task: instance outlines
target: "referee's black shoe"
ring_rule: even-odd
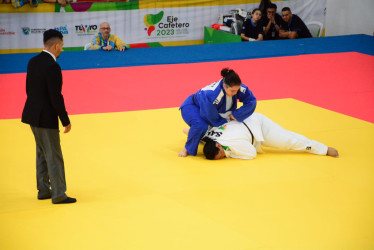
[[[66,199],[58,202],[54,202],[54,204],[62,204],[75,203],[76,201],[76,199],[75,198],[67,197]]]

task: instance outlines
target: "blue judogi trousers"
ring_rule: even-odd
[[[185,147],[188,153],[191,155],[195,156],[197,153],[197,151],[200,140],[205,134],[210,124],[204,119],[200,116],[200,110],[196,105],[190,104],[192,105],[185,105],[181,108],[181,112],[183,120],[190,126],[190,128],[187,140]]]

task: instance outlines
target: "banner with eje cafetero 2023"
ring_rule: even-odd
[[[48,29],[56,29],[62,32],[64,36],[64,48],[75,47],[81,48],[90,41],[99,30],[100,23],[105,21],[110,23],[112,33],[120,37],[120,39],[129,44],[158,44],[158,46],[195,44],[202,44],[204,36],[204,26],[209,27],[218,21],[219,14],[226,13],[238,8],[248,11],[258,7],[258,3],[250,3],[250,4],[185,7],[172,7],[166,8],[122,10],[75,12],[55,13],[24,13],[20,14],[8,13],[0,14],[0,51],[8,51],[15,52],[26,49],[30,50],[42,48],[42,33]],[[278,6],[278,12],[285,6],[291,7],[292,12],[300,16],[306,23],[314,21],[325,24],[326,0],[294,0],[290,1],[274,1]]]

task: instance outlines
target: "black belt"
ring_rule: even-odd
[[[243,122],[242,122],[247,128],[251,135],[252,143],[251,142],[252,146],[254,142],[254,137],[251,131],[247,125]]]

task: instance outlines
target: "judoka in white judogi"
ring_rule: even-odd
[[[224,157],[227,157],[243,159],[252,159],[256,157],[258,152],[262,152],[261,146],[271,147],[286,150],[292,150],[303,151],[319,155],[328,155],[338,157],[338,153],[334,148],[330,148],[323,144],[314,140],[309,139],[304,136],[287,130],[283,128],[264,115],[258,113],[254,113],[242,122],[236,121],[231,121],[219,127],[214,127],[207,132],[205,136],[219,143],[215,146],[219,148],[219,152],[210,158],[205,152],[206,150],[204,147],[204,153],[208,159],[220,159]]]

